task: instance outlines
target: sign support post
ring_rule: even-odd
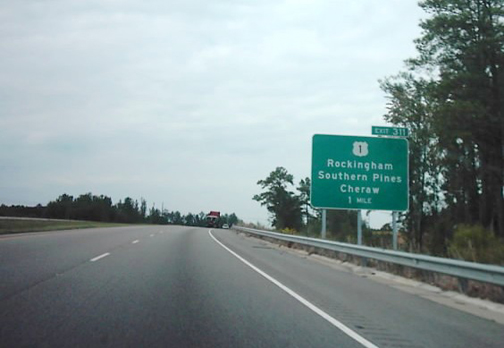
[[[322,239],[326,239],[326,226],[327,222],[326,215],[327,210],[326,209],[322,209],[322,222],[321,233],[321,237]]]
[[[397,239],[398,235],[397,226],[397,211],[393,211],[392,214],[392,220],[393,238],[393,250],[397,250]]]
[[[362,219],[361,210],[358,210],[357,213],[357,243],[358,245],[362,245]]]

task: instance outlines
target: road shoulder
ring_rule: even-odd
[[[293,254],[319,263],[336,270],[354,274],[377,282],[416,296],[474,315],[478,317],[493,321],[504,326],[504,305],[483,299],[473,298],[456,292],[443,290],[435,286],[370,268],[362,267],[349,263],[319,255],[309,253],[303,250],[290,248],[248,235],[247,238],[253,238],[261,242],[265,246]],[[242,232],[235,231],[235,233],[242,234]]]

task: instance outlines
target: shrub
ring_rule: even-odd
[[[460,225],[455,229],[452,241],[448,244],[448,253],[450,257],[476,262],[495,264],[504,264],[504,242],[495,237],[492,233],[480,225]]]
[[[287,228],[282,229],[281,232],[287,234],[293,235],[297,234],[297,231],[294,229],[286,227]]]

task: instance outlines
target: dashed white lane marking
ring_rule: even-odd
[[[222,247],[245,264],[274,284],[318,315],[343,332],[366,348],[379,348],[377,346],[360,335],[327,313],[304,298],[300,295],[252,264],[227,247],[215,238],[211,232],[213,230],[209,230],[209,234],[212,239]]]
[[[136,240],[131,243],[134,244],[135,244],[139,242],[139,240]]]
[[[150,237],[154,237],[154,234],[151,234]]]
[[[110,255],[110,253],[105,253],[101,255],[94,258],[90,259],[91,262],[94,262],[106,257]]]

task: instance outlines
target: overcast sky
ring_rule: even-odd
[[[311,139],[313,134],[371,135],[371,125],[384,125],[386,99],[377,80],[398,73],[405,59],[415,56],[413,40],[420,36],[419,21],[424,15],[415,0],[296,0],[288,1],[266,0],[44,0],[0,0],[0,204],[46,204],[65,192],[75,196],[89,192],[111,196],[114,202],[127,197],[146,199],[149,205],[187,213],[214,210],[231,213],[248,222],[267,222],[267,210],[251,198],[260,191],[257,181],[264,178],[278,166],[284,166],[298,181],[311,174]],[[371,225],[381,225],[389,214],[377,213],[370,216]]]

